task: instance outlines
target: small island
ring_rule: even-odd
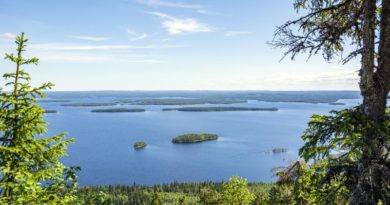
[[[146,147],[147,145],[145,142],[141,141],[134,143],[134,147],[133,145],[134,149],[141,149]]]
[[[347,105],[345,103],[335,102],[332,102],[327,104],[331,105]]]
[[[209,134],[205,133],[201,134],[194,134],[190,133],[192,134],[187,134],[181,135],[173,139],[172,138],[172,143],[184,144],[191,143],[198,143],[206,141],[216,140],[218,139],[218,135],[214,134]]]
[[[258,108],[240,107],[183,107],[181,108],[164,108],[163,111],[174,111],[193,112],[213,112],[232,111],[278,111],[278,108]]]
[[[54,100],[50,99],[46,99],[44,100],[39,100],[36,102],[41,103],[59,103],[72,102],[69,100],[56,100],[52,99]]]
[[[57,113],[57,111],[55,110],[45,110],[45,113]]]
[[[287,149],[285,148],[276,148],[272,149],[272,151],[274,154],[283,153],[287,152]]]
[[[68,104],[63,104],[60,106],[71,107],[92,107],[109,106],[114,106],[117,104],[115,103],[66,103]]]
[[[145,109],[136,109],[120,108],[111,108],[109,109],[97,109],[91,110],[91,112],[100,113],[122,113],[127,112],[125,113],[132,112],[145,112]]]

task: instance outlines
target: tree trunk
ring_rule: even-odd
[[[382,123],[385,119],[385,114],[387,98],[390,84],[390,0],[382,0],[382,11],[380,19],[380,34],[378,52],[378,67],[375,66],[375,35],[376,13],[376,0],[367,0],[364,3],[363,38],[362,67],[360,73],[360,87],[363,100],[362,111],[367,117],[377,123]],[[363,139],[366,146],[363,150],[362,160],[358,165],[358,176],[357,183],[352,192],[350,200],[351,205],[376,205],[380,199],[386,204],[390,203],[384,196],[382,192],[386,190],[387,183],[383,181],[383,173],[384,167],[382,163],[383,157],[383,152],[378,139],[382,137],[376,130],[366,132]]]
[[[380,27],[380,35],[378,51],[378,67],[377,74],[378,82],[377,89],[381,91],[382,100],[381,103],[384,107],[386,109],[387,98],[390,90],[390,0],[382,0],[382,9]],[[381,156],[381,160],[385,163],[379,164],[381,169],[379,170],[378,174],[380,174],[379,179],[377,183],[381,185],[378,191],[380,195],[378,197],[382,200],[384,204],[390,204],[389,184],[390,180],[390,165],[389,160],[387,156],[383,154],[384,150],[380,150],[382,151]],[[388,120],[383,118],[382,117],[381,121]]]
[[[382,0],[382,9],[380,27],[380,42],[378,50],[379,54],[378,59],[378,69],[377,74],[378,82],[378,86],[383,92],[384,98],[382,103],[386,106],[387,97],[390,89],[390,0]]]
[[[376,106],[377,102],[377,94],[375,88],[374,74],[375,66],[375,26],[376,0],[366,0],[363,6],[364,7],[363,34],[363,46],[361,66],[360,75],[360,87],[361,93],[363,97],[363,112],[367,115],[374,119],[380,115],[380,110],[378,110],[379,106]]]

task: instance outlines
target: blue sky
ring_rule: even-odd
[[[272,40],[275,27],[290,19],[298,17],[292,6],[293,0],[135,0],[0,0],[0,53],[13,51],[13,37],[23,31],[30,39],[27,55],[40,58],[39,67],[30,66],[26,68],[31,72],[34,85],[49,81],[56,84],[55,90],[354,90],[358,89],[357,80],[358,60],[345,65],[324,62],[321,57],[315,57],[307,61],[306,56],[301,56],[293,62],[288,59],[279,62],[284,50],[272,49],[266,42]],[[0,64],[1,72],[11,71],[12,65],[1,59]]]

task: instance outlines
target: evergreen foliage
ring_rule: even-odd
[[[315,159],[316,163],[312,168],[313,169],[311,176],[318,178],[317,186],[327,189],[326,197],[338,200],[342,198],[347,202],[348,196],[356,186],[361,171],[371,177],[370,186],[381,191],[381,196],[376,196],[386,202],[390,202],[390,160],[389,156],[390,140],[390,114],[389,109],[386,113],[384,122],[375,122],[361,112],[362,105],[354,108],[337,111],[332,111],[330,115],[314,115],[310,121],[309,126],[303,137],[305,144],[300,150],[300,155],[308,161]],[[370,164],[371,168],[365,170],[360,166],[359,162],[363,161],[365,152],[375,152],[379,149],[381,154],[377,154],[378,160]],[[374,136],[375,132],[375,139],[366,140],[364,136]],[[319,188],[318,192],[324,191]],[[312,183],[316,181],[311,180]],[[373,182],[375,181],[379,184]]]
[[[172,143],[197,143],[206,141],[217,140],[219,136],[215,134],[210,134],[206,133],[198,134],[191,133],[189,134],[185,134],[178,136],[173,139],[172,138]]]
[[[36,104],[37,97],[44,97],[43,91],[51,88],[54,84],[46,83],[38,87],[31,87],[29,74],[21,67],[29,64],[38,65],[38,58],[25,59],[22,54],[25,50],[28,39],[26,39],[23,33],[16,38],[17,47],[16,54],[6,54],[4,58],[16,64],[16,70],[3,76],[6,82],[5,87],[12,91],[2,91],[0,99],[0,139],[1,143],[0,148],[0,204],[6,204],[10,205],[17,204],[27,204],[31,205],[38,204],[73,204],[76,198],[73,194],[74,187],[76,186],[76,177],[75,172],[79,168],[70,168],[63,165],[58,159],[66,155],[67,145],[73,142],[73,139],[69,140],[65,140],[65,134],[61,134],[47,138],[42,136],[46,131],[46,127],[47,123],[42,119],[46,111]]]
[[[386,113],[386,120],[382,123],[374,122],[361,112],[362,107],[358,106],[354,108],[337,111],[332,111],[330,115],[313,115],[309,123],[309,125],[302,138],[305,142],[304,146],[300,149],[300,154],[305,160],[314,163],[308,164],[299,161],[286,168],[282,171],[277,173],[279,180],[278,186],[273,187],[271,193],[271,202],[275,204],[328,204],[332,205],[341,204],[353,204],[350,199],[353,189],[357,186],[359,174],[358,170],[363,168],[358,164],[363,160],[363,154],[365,150],[370,150],[371,144],[366,143],[364,137],[371,133],[380,133],[376,138],[375,149],[383,150],[380,160],[370,165],[375,167],[375,172],[365,171],[366,174],[371,174],[371,180],[381,182],[378,184],[371,182],[371,186],[379,190],[378,186],[388,187],[380,191],[384,194],[380,196],[381,202],[388,203],[390,196],[390,174],[388,166],[390,163],[389,157],[390,127],[390,109]]]
[[[389,115],[386,111],[387,99],[390,89],[390,0],[295,0],[294,7],[297,11],[304,11],[304,15],[298,19],[289,21],[276,29],[273,45],[277,47],[286,48],[285,56],[290,55],[293,60],[299,53],[308,53],[309,57],[321,53],[326,61],[330,61],[337,57],[341,57],[342,62],[346,63],[354,58],[359,57],[361,61],[361,67],[359,72],[360,80],[359,85],[363,101],[362,105],[357,108],[345,110],[322,116],[315,115],[309,123],[309,127],[304,136],[305,144],[300,153],[305,160],[316,163],[308,169],[314,169],[312,177],[322,176],[318,184],[316,179],[311,181],[319,186],[316,194],[326,193],[326,201],[321,201],[305,198],[306,203],[323,203],[332,198],[338,198],[338,194],[349,192],[347,197],[350,204],[375,205],[379,203],[390,204],[390,193],[389,126]],[[304,180],[301,174],[298,180]],[[332,152],[337,154],[331,157]],[[330,192],[321,189],[330,190]]]
[[[135,184],[131,186],[122,185],[108,186],[86,187],[78,189],[77,195],[79,196],[81,204],[104,204],[117,205],[115,204],[132,205],[148,205],[152,204],[152,200],[158,198],[163,205],[176,205],[180,204],[193,205],[211,205],[232,204],[225,199],[224,192],[229,193],[229,198],[231,195],[235,199],[236,194],[231,191],[235,190],[242,191],[241,193],[249,194],[247,196],[254,196],[254,200],[251,204],[258,205],[269,204],[269,193],[271,189],[275,184],[258,183],[246,184],[244,179],[238,178],[240,183],[232,182],[223,183],[219,182],[175,183],[151,186],[141,186]],[[158,197],[155,196],[157,192]]]
[[[255,199],[256,198],[254,194],[250,191],[248,187],[248,183],[246,179],[239,177],[235,176],[230,178],[228,182],[223,185],[223,198],[224,204],[229,205],[250,205]]]

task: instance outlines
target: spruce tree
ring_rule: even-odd
[[[223,184],[223,191],[224,205],[250,205],[255,199],[255,195],[249,190],[248,185],[248,181],[242,177],[234,176],[230,178],[228,182]]]
[[[153,193],[151,204],[154,205],[162,205],[162,203],[159,193],[155,192],[154,191],[154,195]]]
[[[330,162],[322,170],[327,173],[321,183],[327,186],[335,180],[341,180],[343,185],[349,189],[349,203],[363,205],[370,204],[375,205],[381,203],[390,204],[390,113],[387,107],[387,99],[390,92],[390,0],[294,0],[294,8],[298,11],[303,11],[304,15],[298,19],[289,21],[277,28],[273,45],[277,47],[286,48],[285,56],[291,54],[292,60],[300,53],[308,53],[309,57],[318,54],[322,54],[326,61],[331,61],[338,57],[344,63],[348,63],[351,59],[358,58],[361,62],[361,67],[359,71],[360,80],[359,85],[363,101],[360,106],[323,116],[314,115],[303,137],[305,144],[300,151],[300,155],[307,161],[313,161],[326,160]],[[343,153],[336,157],[330,157],[332,152]],[[328,199],[328,195],[323,195]]]
[[[28,40],[23,33],[14,41],[17,45],[16,54],[6,54],[5,59],[15,63],[16,67],[15,72],[7,73],[3,75],[6,84],[4,90],[0,94],[0,187],[0,204],[27,204],[31,205],[38,204],[74,204],[76,198],[73,194],[76,183],[76,177],[75,172],[78,168],[67,167],[58,160],[66,155],[67,145],[73,142],[73,139],[66,140],[64,133],[51,137],[45,137],[43,136],[47,129],[47,123],[43,119],[45,110],[36,104],[38,97],[44,97],[44,91],[53,87],[53,83],[46,83],[38,87],[32,87],[30,84],[30,74],[21,67],[25,65],[38,64],[38,59],[34,57],[29,59],[22,57]]]

